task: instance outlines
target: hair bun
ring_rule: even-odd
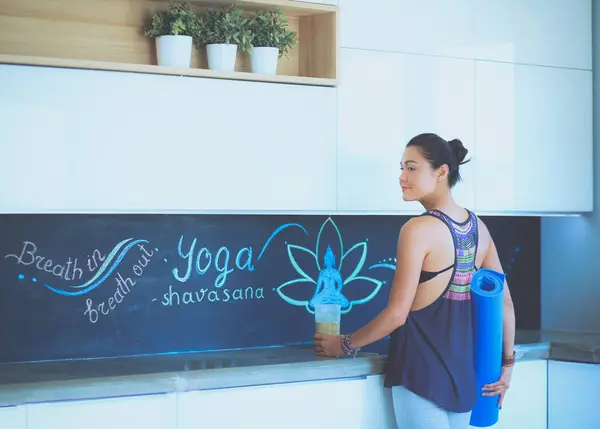
[[[448,142],[449,146],[452,152],[456,158],[459,165],[465,163],[463,162],[468,152],[468,151],[464,146],[460,139],[454,139],[449,141]]]

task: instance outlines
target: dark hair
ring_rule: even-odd
[[[464,161],[468,151],[459,139],[455,139],[448,141],[445,140],[438,135],[433,133],[424,133],[414,137],[407,143],[406,147],[414,146],[418,147],[424,158],[426,158],[433,168],[436,169],[447,163],[449,170],[448,181],[450,189],[461,179],[459,171],[459,166],[471,160]]]

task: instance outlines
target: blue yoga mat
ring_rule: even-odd
[[[493,425],[498,421],[499,413],[498,404],[499,396],[486,397],[481,395],[481,389],[484,385],[498,381],[501,374],[503,333],[504,293],[504,286],[505,274],[489,269],[480,269],[474,273],[471,282],[471,287],[473,310],[474,334],[475,366],[478,387],[480,394],[471,415],[470,425],[477,427],[488,427]]]

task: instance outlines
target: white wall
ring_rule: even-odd
[[[597,170],[600,165],[600,1],[596,0],[593,4],[594,45],[593,49],[594,91],[594,194],[594,213],[580,217],[558,218],[542,218],[542,241],[541,245],[542,271],[541,305],[542,309],[542,329],[580,331],[600,333],[600,213],[597,208],[600,201],[600,175]],[[576,174],[578,166],[569,162],[570,154],[569,147],[571,142],[565,140],[563,149],[564,163],[556,166],[557,172],[567,183],[571,175]]]

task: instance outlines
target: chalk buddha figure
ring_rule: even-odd
[[[336,267],[335,255],[329,245],[324,256],[324,268],[320,271],[317,282],[315,293],[309,302],[309,306],[313,309],[315,305],[322,304],[338,304],[343,309],[349,307],[349,300],[342,294],[343,283],[341,275],[339,271]]]

